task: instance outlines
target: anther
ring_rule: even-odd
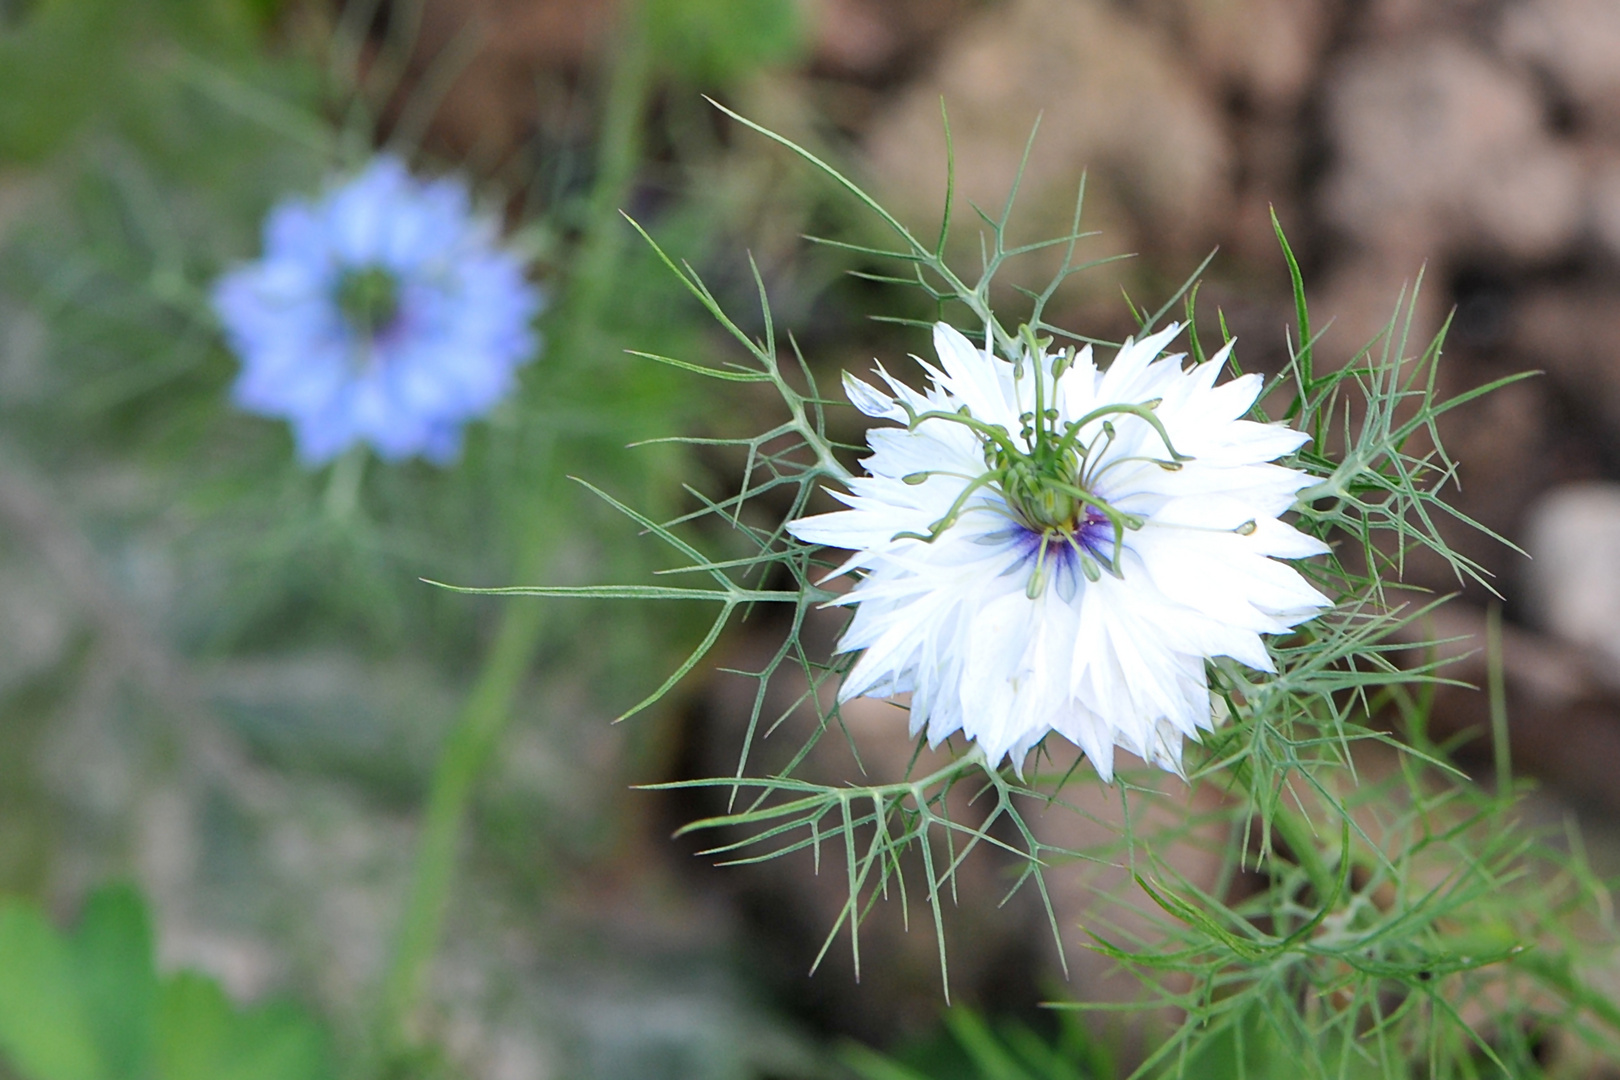
[[[1026,598],[1033,600],[1038,598],[1044,587],[1044,571],[1038,566],[1031,574],[1026,586]]]

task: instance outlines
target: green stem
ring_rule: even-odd
[[[460,837],[474,783],[505,729],[512,700],[527,671],[542,630],[541,604],[532,601],[509,603],[481,674],[446,740],[435,771],[418,847],[409,897],[383,992],[379,1036],[385,1048],[396,1046],[402,1038],[404,1025],[422,993],[431,961],[436,950],[456,868]]]
[[[410,1043],[405,1028],[423,994],[455,880],[461,836],[476,781],[506,728],[512,703],[539,645],[543,626],[541,603],[531,599],[508,603],[483,668],[442,749],[432,781],[409,893],[391,963],[383,983],[375,1034],[380,1066]],[[599,144],[599,166],[576,267],[553,337],[549,360],[556,365],[594,362],[594,357],[584,356],[612,291],[621,249],[618,212],[634,176],[641,153],[641,125],[650,73],[650,56],[635,12],[630,12],[611,75]],[[517,573],[521,581],[536,581],[543,572],[549,548],[538,498],[532,513],[517,515],[524,526],[525,554]]]
[[[1313,827],[1304,815],[1284,805],[1279,798],[1272,804],[1275,812],[1270,815],[1267,827],[1282,839],[1294,861],[1305,873],[1319,896],[1325,899],[1334,893],[1338,878],[1323,859],[1318,838]],[[1256,806],[1267,806],[1266,793],[1258,790],[1256,774],[1247,759],[1239,762],[1232,768],[1238,784],[1249,791]]]
[[[357,507],[368,455],[367,447],[361,443],[351,448],[335,461],[331,467],[323,500],[326,513],[335,521],[342,522],[351,518]]]
[[[595,183],[586,210],[586,230],[576,264],[574,302],[585,329],[595,328],[594,321],[616,282],[615,272],[625,237],[619,216],[642,154],[642,121],[651,73],[650,52],[639,18],[639,4],[626,12],[626,23],[618,46],[604,109]]]

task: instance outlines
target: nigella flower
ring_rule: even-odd
[[[1330,603],[1282,560],[1309,557],[1328,549],[1280,520],[1310,478],[1272,461],[1302,446],[1308,436],[1285,426],[1244,420],[1264,384],[1256,374],[1215,385],[1229,350],[1184,369],[1182,355],[1160,356],[1179,326],[1124,345],[1106,371],[1095,368],[1090,350],[1051,352],[1026,332],[1024,353],[1016,364],[981,350],[943,323],[933,333],[940,366],[923,364],[932,384],[921,394],[878,369],[893,396],[846,375],[846,393],[861,412],[907,426],[872,428],[866,476],[850,479],[845,510],[793,521],[791,533],[805,541],[854,551],[839,573],[859,571],[859,581],[838,603],[857,606],[839,650],[864,650],[841,689],[839,697],[908,695],[913,735],[925,729],[933,745],[958,730],[978,743],[992,767],[1010,755],[1016,768],[1039,739],[1054,731],[1078,745],[1105,779],[1111,779],[1115,746],[1179,774],[1184,740],[1213,725],[1205,661],[1223,655],[1260,670],[1273,670],[1261,635],[1289,630]]]
[[[472,215],[467,188],[457,180],[418,181],[395,157],[379,156],[360,173],[314,200],[291,199],[274,208],[265,225],[263,258],[227,273],[216,285],[212,300],[242,367],[232,395],[245,410],[290,421],[300,458],[316,466],[363,441],[388,461],[417,455],[444,464],[459,452],[461,424],[485,413],[515,387],[515,369],[534,355],[539,343],[531,323],[542,305],[541,294],[525,278],[522,260],[499,247],[495,222]]]

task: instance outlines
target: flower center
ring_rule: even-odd
[[[356,333],[367,338],[376,337],[392,325],[399,312],[399,280],[393,272],[378,264],[344,271],[337,282],[336,303],[344,318]]]
[[[998,475],[997,485],[1017,519],[1030,531],[1043,534],[1073,534],[1083,524],[1088,506],[1081,493],[1078,471],[1078,456],[1072,452],[1053,457],[1011,455],[993,445],[987,453],[988,464]]]
[[[1118,574],[1118,544],[1125,530],[1140,527],[1140,521],[1120,513],[1083,484],[1084,456],[1054,440],[1028,454],[1009,452],[992,443],[986,446],[987,464],[1012,516],[1027,533],[1034,562],[1028,586],[1030,597],[1037,596],[1055,572],[1068,574],[1067,586],[1073,590],[1075,570],[1096,581],[1103,569]]]
[[[1098,479],[1116,465],[1134,461],[1150,461],[1167,470],[1178,470],[1188,458],[1176,451],[1155,411],[1161,400],[1104,404],[1077,418],[1067,420],[1052,403],[1058,401],[1058,387],[1078,355],[1072,348],[1054,356],[1047,351],[1051,339],[1040,339],[1027,326],[1020,329],[1025,351],[1014,360],[1013,378],[1032,392],[1035,407],[1019,416],[1020,432],[1016,437],[1003,426],[974,417],[965,403],[956,409],[918,412],[902,401],[912,431],[925,421],[941,420],[962,424],[975,433],[983,448],[986,471],[966,484],[945,514],[929,526],[927,533],[899,532],[894,539],[912,538],[932,543],[969,509],[972,495],[987,485],[1000,493],[1012,518],[1032,537],[1037,548],[1036,566],[1028,584],[1032,599],[1044,588],[1048,553],[1066,562],[1076,560],[1087,579],[1098,580],[1103,569],[1118,577],[1120,555],[1126,532],[1143,528],[1143,517],[1119,509],[1098,493]],[[1122,455],[1113,450],[1119,437],[1116,419],[1147,424],[1162,443],[1164,457],[1147,454]],[[925,483],[932,473],[926,469],[901,478],[907,483]]]

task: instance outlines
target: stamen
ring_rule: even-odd
[[[1057,378],[1073,364],[1076,354],[1072,347],[1053,358],[1048,375],[1045,349],[1051,344],[1026,326],[1019,332],[1026,349],[1013,359],[1020,395],[1031,389],[1034,406],[1019,414],[1017,438],[1004,427],[974,418],[965,405],[953,411],[933,410],[918,412],[902,400],[910,431],[931,419],[963,424],[982,441],[986,473],[971,480],[945,514],[930,525],[927,533],[898,533],[893,539],[917,539],[932,543],[970,509],[987,509],[1006,514],[1040,541],[1028,586],[1030,597],[1038,596],[1048,580],[1048,552],[1053,543],[1067,546],[1089,580],[1098,580],[1103,569],[1119,577],[1125,533],[1143,528],[1144,518],[1121,512],[1096,493],[1098,480],[1115,466],[1127,461],[1149,461],[1174,472],[1190,457],[1177,451],[1155,411],[1163,399],[1101,406],[1074,421],[1063,423],[1061,410],[1046,399],[1057,392]],[[1131,416],[1151,426],[1169,457],[1132,456],[1108,460],[1108,451],[1121,439],[1117,421],[1120,416]],[[983,486],[992,486],[1002,497],[969,505],[970,498]],[[925,470],[901,477],[910,486],[922,483],[935,473]],[[1033,362],[1033,387],[1023,381],[1023,362]],[[1098,437],[1083,442],[1084,430],[1097,423]],[[1110,551],[1104,553],[1103,527],[1111,534]]]

